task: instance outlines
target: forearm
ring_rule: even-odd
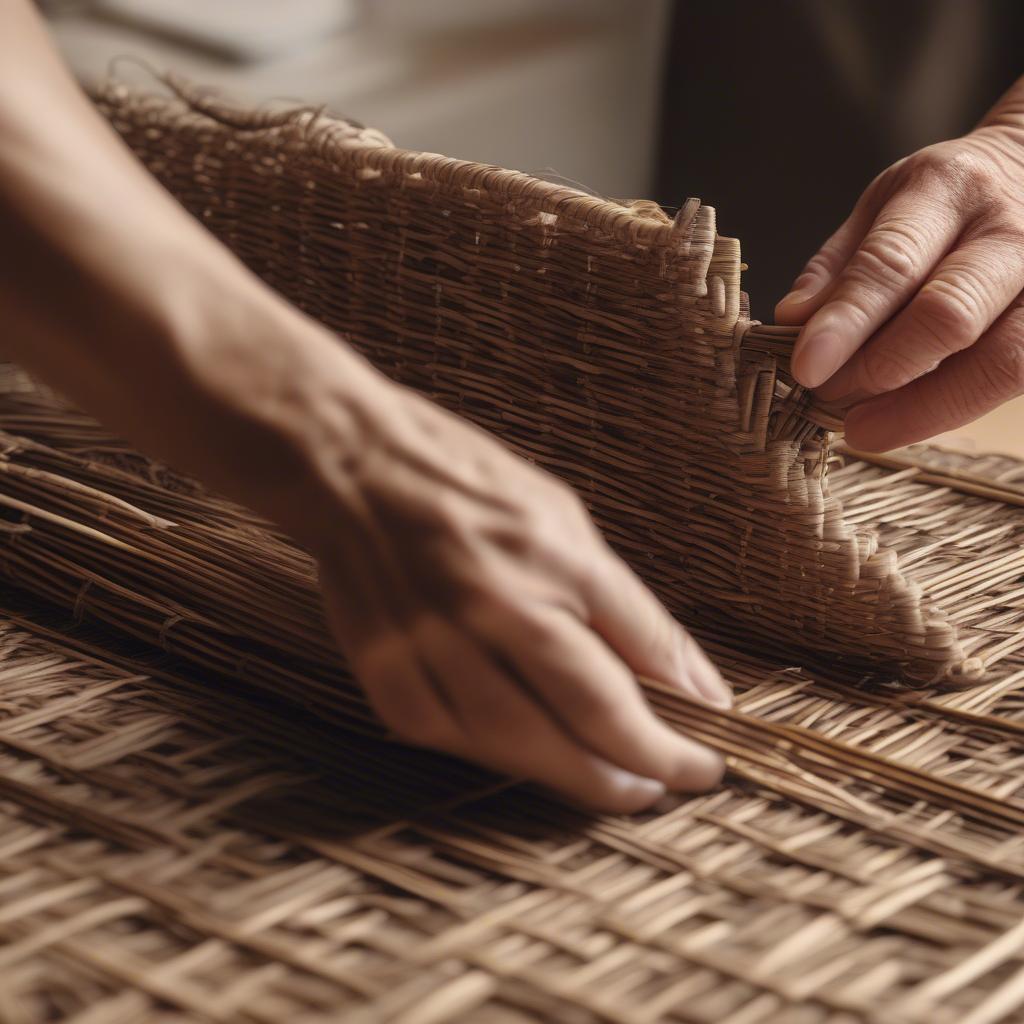
[[[319,437],[330,432],[336,447],[359,443],[358,419],[387,385],[360,358],[269,290],[193,220],[148,175],[77,89],[26,3],[7,3],[0,14],[0,297],[5,328],[0,348],[139,445],[268,513],[277,514],[288,489],[307,485]]]

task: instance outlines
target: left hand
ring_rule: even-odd
[[[1013,90],[978,129],[961,138],[928,147],[892,165],[870,185],[847,220],[813,257],[775,311],[778,324],[804,324],[792,356],[794,377],[826,401],[852,405],[845,420],[846,437],[854,448],[883,450],[909,444],[958,427],[1024,393],[1024,135],[1024,79],[1011,116],[1005,109]]]

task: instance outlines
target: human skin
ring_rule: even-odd
[[[925,148],[892,165],[870,184],[849,217],[812,258],[776,309],[776,322],[803,326],[792,354],[794,377],[825,400],[850,406],[844,422],[847,441],[856,448],[884,450],[915,442],[963,425],[1024,392],[1024,133],[1024,82],[1022,78],[1002,97],[974,130],[962,137]]]
[[[270,291],[159,187],[89,104],[63,67],[28,0],[6,0],[0,7],[0,305],[4,351],[139,446],[280,523],[316,557],[330,626],[375,710],[399,738],[454,753],[510,775],[538,781],[585,805],[612,811],[633,811],[650,805],[667,790],[703,790],[719,782],[722,758],[666,725],[648,706],[635,676],[648,675],[705,704],[729,707],[730,691],[699,647],[604,541],[570,488],[517,457],[491,436],[383,377],[343,342]]]

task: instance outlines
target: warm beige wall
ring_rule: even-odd
[[[938,438],[936,442],[970,450],[1003,452],[1024,458],[1024,398],[1019,398],[972,424]]]

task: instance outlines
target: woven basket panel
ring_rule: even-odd
[[[91,585],[75,604],[81,625],[10,595],[0,619],[0,1018],[12,1022],[354,1021],[358,1024],[521,1024],[528,1021],[700,1024],[995,1024],[1019,1020],[1024,1005],[1023,658],[1010,658],[1001,683],[957,693],[922,692],[911,705],[882,692],[857,691],[825,674],[751,658],[712,643],[712,652],[739,694],[736,713],[707,712],[656,686],[647,692],[667,720],[730,754],[726,785],[706,797],[666,799],[655,811],[631,818],[582,818],[534,788],[512,786],[448,759],[387,743],[337,665],[321,676],[292,654],[310,641],[286,599],[305,559],[223,502],[133,476],[113,444],[96,445],[54,410],[47,427],[79,454],[38,447],[31,464],[53,475],[11,478],[34,487],[33,502],[6,519],[48,543],[51,572],[88,561]],[[216,631],[188,653],[193,668],[89,625],[103,616],[104,595],[123,581],[113,622],[146,635],[165,580],[144,578],[131,590],[122,550],[82,529],[149,551],[148,569],[188,581],[195,601],[216,610],[222,597],[208,588],[226,572],[213,555],[247,536],[250,561],[234,565],[222,588],[253,621],[229,643]],[[961,495],[867,466],[862,472],[942,506],[945,519],[974,516],[993,500]],[[252,655],[252,634],[263,640],[271,676]],[[168,644],[186,624],[163,609]],[[200,662],[230,666],[239,680],[199,669]],[[304,695],[315,716],[283,701]],[[170,551],[159,542],[166,532],[181,544]]]
[[[789,379],[786,336],[748,329],[736,241],[716,235],[714,210],[691,199],[672,222],[651,204],[624,206],[509,171],[394,148],[381,135],[305,111],[265,114],[234,110],[199,96],[183,100],[141,95],[110,85],[97,96],[100,107],[157,178],[259,274],[308,313],[345,335],[388,374],[495,432],[524,454],[569,480],[588,502],[603,530],[673,610],[693,624],[740,623],[750,642],[787,650],[824,649],[863,662],[899,664],[907,678],[971,681],[987,671],[972,620],[950,625],[950,600],[930,600],[870,531],[845,520],[825,478],[831,418]]]

